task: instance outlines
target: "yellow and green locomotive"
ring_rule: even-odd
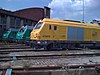
[[[93,48],[97,47],[95,48],[100,48],[100,26],[97,24],[80,23],[78,22],[65,21],[59,20],[49,19],[45,18],[45,19],[39,21],[33,29],[30,36],[30,39],[34,41],[33,42],[32,46],[38,48],[53,49],[64,49],[79,48],[79,47],[83,48],[84,47]]]

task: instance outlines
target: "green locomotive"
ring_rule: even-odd
[[[30,38],[30,34],[33,28],[33,26],[29,26],[25,25],[27,26],[22,26],[19,30],[16,36],[16,39],[19,40],[29,40]]]
[[[3,39],[8,41],[12,41],[16,39],[16,35],[18,31],[18,29],[11,28],[5,32],[2,37]]]

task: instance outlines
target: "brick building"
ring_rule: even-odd
[[[25,24],[32,25],[34,26],[38,21],[39,20],[45,18],[45,17],[50,18],[50,8],[46,7],[42,8],[29,8],[16,11],[14,11],[14,12],[3,9],[0,9],[0,37],[1,37],[5,30],[9,29],[10,28],[14,28],[18,29]]]

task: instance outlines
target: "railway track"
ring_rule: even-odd
[[[100,51],[98,50],[93,50],[95,49],[91,50],[86,49],[82,50],[55,50],[57,49],[53,50],[48,50],[38,49],[34,49],[29,46],[15,46],[17,47],[11,46],[13,47],[2,47],[0,48],[0,52],[20,52],[18,51],[22,52],[26,51],[24,52],[31,51],[38,51],[36,52],[40,51],[38,52],[45,51]]]
[[[35,51],[31,48],[23,47],[25,48],[18,48],[14,49],[16,48],[12,49],[1,49],[0,52],[24,52],[31,51]]]
[[[21,44],[11,43],[9,44],[1,44],[0,46],[0,50],[11,49],[23,49],[30,48],[30,46],[26,46],[25,44]]]
[[[81,54],[83,53],[79,54],[75,53],[73,54],[46,54],[42,55],[44,54],[40,55],[25,55],[27,56],[23,55],[18,55],[14,56],[16,55],[12,56],[5,56],[7,55],[0,56],[0,62],[5,62],[15,60],[28,60],[31,59],[29,60],[40,59],[53,59],[66,58],[66,59],[71,58],[77,58],[81,57],[79,58],[84,57],[93,57],[100,56],[100,53],[89,53]]]
[[[78,50],[70,51],[34,51],[34,50],[30,48],[28,49],[14,49],[4,50],[0,50],[0,54],[6,54],[15,55],[13,54],[22,55],[70,55],[71,56],[72,55],[73,56],[74,54],[77,55],[75,54],[80,55],[99,55],[100,53],[100,51],[99,50],[95,50],[83,51],[76,51]]]
[[[84,51],[75,50],[77,51],[58,51],[60,52],[54,51],[48,51],[50,52],[46,51],[45,53],[45,51],[39,52],[41,51],[37,51],[37,52],[32,49],[33,48],[30,48],[26,49],[6,49],[0,50],[0,55],[1,53],[0,57],[0,61],[3,62],[12,61],[13,59],[13,54],[15,56],[17,60],[22,60],[26,59],[25,60],[30,59],[34,60],[32,59],[43,59],[58,58],[67,58],[72,57],[70,58],[81,57],[87,57],[100,56],[100,51],[96,50],[98,51],[94,50],[96,51],[93,50],[87,51],[82,50]]]
[[[51,70],[64,69],[64,67],[67,67],[69,69],[79,69],[80,66],[84,68],[92,68],[99,67],[100,65],[100,64],[87,64],[89,65],[82,64],[78,65],[74,64],[72,65],[68,65],[60,66],[62,65],[57,66],[59,65],[54,65],[44,66],[38,67],[40,66],[35,67],[37,66],[33,66],[27,69],[26,71],[30,70],[29,71],[43,70]],[[18,67],[16,66],[17,67],[12,67],[13,71],[25,71],[26,68],[22,67],[23,66]],[[4,69],[0,68],[0,71],[5,70],[8,68],[2,68]]]
[[[57,50],[52,51],[42,50],[37,50],[33,49],[28,46],[27,46],[20,44],[11,44],[7,45],[4,45],[6,46],[0,45],[0,71],[2,71],[2,72],[7,70],[8,68],[9,70],[9,66],[12,70],[12,73],[18,73],[16,74],[22,73],[20,74],[24,73],[36,71],[51,70],[62,70],[66,68],[67,67],[69,69],[73,69],[75,70],[81,68],[79,67],[87,68],[85,69],[89,68],[89,69],[93,68],[95,71],[95,67],[100,66],[100,59],[99,61],[100,55],[100,51],[98,50],[71,50],[72,51],[68,50],[59,51]]]
[[[58,63],[59,60],[59,64],[61,62],[62,63],[77,62],[77,63],[84,59],[85,61],[85,58],[88,58],[86,60],[88,60],[89,61],[92,57],[96,63],[97,62],[99,61],[94,59],[98,59],[100,57],[100,53],[96,52],[98,53],[74,53],[76,52],[72,53],[68,53],[62,52],[65,54],[59,53],[53,53],[45,52],[47,53],[44,52],[40,53],[42,52],[37,53],[39,52],[35,52],[34,54],[29,54],[28,52],[28,55],[25,51],[26,54],[25,55],[21,54],[16,54],[16,53],[9,55],[0,55],[0,62],[6,62],[13,61],[14,59],[15,63],[17,61],[21,62],[25,60],[29,61],[30,62],[26,62],[24,63],[34,62],[34,60],[36,64],[37,62],[42,63],[40,62],[44,63],[41,61],[48,62],[46,63],[50,62],[54,64],[55,62],[55,64]],[[85,62],[83,61],[82,61],[83,64]],[[65,62],[62,62],[63,61]]]
[[[18,46],[20,47],[16,46],[17,47],[11,46],[13,47],[0,47],[0,50],[5,49],[23,49],[30,48],[30,46]]]
[[[10,66],[1,68],[0,67],[0,71],[6,71],[8,67],[9,70],[9,67],[14,71],[11,72],[16,73],[22,73],[31,72],[40,71],[44,71],[48,70],[46,71],[55,70],[63,70],[67,69],[68,71],[72,69],[75,70],[77,69],[80,70],[78,69],[82,70],[89,69],[89,71],[92,67],[93,70],[96,70],[96,67],[99,67],[100,65],[99,63],[87,63],[87,64],[83,62],[84,63],[78,63],[80,62],[76,60],[77,62],[77,64],[73,63],[69,63],[69,65],[67,61],[69,61],[69,60],[68,58],[66,62],[67,62],[66,64],[63,60],[61,61],[65,63],[60,63],[58,64],[56,63],[60,61],[58,60],[57,59],[55,63],[53,58],[52,62],[49,62],[52,60],[48,61],[48,59],[43,59],[45,60],[40,59],[42,60],[36,59],[32,61],[35,61],[35,64],[34,63],[31,65],[25,65],[27,66],[23,65],[25,66],[22,65],[18,66],[20,65],[16,65],[19,63],[15,61],[14,60],[13,65],[14,65],[14,61],[15,63],[18,63],[14,66],[13,66],[11,66],[12,62],[11,64],[10,62]],[[71,62],[75,61],[75,59],[71,59],[74,60],[69,62]],[[36,64],[37,63],[39,62],[39,64]],[[24,63],[26,62],[21,62]],[[43,63],[46,62],[45,64]],[[29,60],[28,61],[29,63]],[[43,64],[40,64],[41,63]],[[47,64],[48,63],[50,64]],[[83,68],[80,68],[81,67]]]
[[[53,65],[49,66],[38,67],[24,68],[23,67],[17,68],[10,68],[6,69],[8,68],[0,69],[0,73],[1,71],[3,75],[8,69],[11,73],[11,74],[16,75],[20,75],[18,74],[23,75],[21,74],[25,75],[29,75],[27,74],[32,75],[34,73],[35,74],[44,75],[42,74],[51,75],[55,75],[55,74],[58,75],[59,71],[60,73],[60,75],[68,73],[66,74],[70,75],[68,74],[73,75],[79,75],[77,74],[84,75],[99,75],[100,74],[98,70],[98,67],[96,66],[100,66],[100,64],[94,64],[90,65],[74,65],[62,66],[64,67],[60,66],[51,66]],[[79,67],[84,67],[82,69]],[[86,72],[84,71],[88,71],[88,73]],[[81,73],[85,72],[84,73],[84,74]],[[52,74],[53,73],[54,71],[54,74]]]

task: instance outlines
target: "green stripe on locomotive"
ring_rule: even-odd
[[[22,26],[19,30],[16,36],[16,39],[23,40],[29,40],[30,38],[30,34],[33,28],[33,26]]]
[[[2,38],[5,39],[16,39],[16,35],[18,31],[18,29],[11,28],[3,34]]]

